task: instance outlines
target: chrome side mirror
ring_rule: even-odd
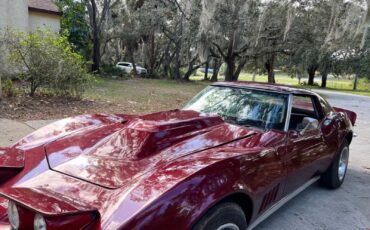
[[[304,117],[302,122],[297,128],[297,132],[298,130],[300,134],[303,135],[308,132],[313,130],[318,129],[319,125],[319,121],[316,119],[308,117]]]

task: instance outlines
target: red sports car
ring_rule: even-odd
[[[65,119],[44,127],[21,140],[15,146],[0,149],[0,228],[45,230],[68,229],[195,229],[226,230],[251,229],[292,197],[317,180],[325,187],[335,189],[343,183],[346,173],[356,114],[350,111],[331,107],[326,100],[313,92],[284,86],[255,83],[241,82],[237,83],[217,83],[207,88],[188,103],[183,109],[156,113],[142,116],[122,115],[88,115]]]

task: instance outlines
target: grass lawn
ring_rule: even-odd
[[[186,102],[208,85],[208,83],[199,81],[186,83],[160,79],[142,79],[142,78],[126,80],[114,80],[99,78],[92,88],[88,89],[85,95],[88,99],[108,101],[117,104],[110,112],[120,113],[137,114],[147,113],[159,111],[179,108],[183,107]]]
[[[332,90],[347,93],[359,95],[370,96],[370,82],[364,80],[360,80],[357,91],[353,91],[353,80],[332,78],[327,80],[327,86],[326,90]],[[277,71],[275,73],[275,77],[278,84],[283,84],[298,87],[315,89],[319,89],[320,87],[303,86],[299,84],[298,78],[292,78],[283,72]],[[239,76],[239,80],[244,81],[252,81],[253,76],[249,73],[243,73]],[[256,75],[256,82],[267,82],[267,75]],[[196,81],[197,80],[203,80],[203,73],[198,73],[197,75],[192,77],[191,79]],[[319,85],[321,85],[321,80],[318,76],[314,81]],[[309,81],[306,79],[301,79],[301,83]],[[223,77],[221,75],[220,80],[223,80]]]
[[[104,78],[100,78],[93,84],[92,88],[88,89],[85,95],[87,99],[96,101],[105,102],[113,105],[102,108],[95,108],[94,112],[109,113],[143,114],[148,113],[179,108],[183,107],[187,101],[211,83],[202,81],[203,76],[201,75],[191,77],[192,82],[179,82],[161,79],[147,79],[139,78],[127,80],[113,80]],[[352,81],[348,80],[329,79],[328,84],[328,90],[333,90],[370,96],[370,91],[364,89],[368,89],[370,84],[362,81],[359,86],[359,91],[355,92],[351,91]],[[291,85],[301,87],[307,86],[300,86],[297,79],[293,79],[282,73],[277,72],[276,77],[277,83]],[[253,80],[251,74],[244,73],[240,76],[240,80],[247,81]],[[260,82],[267,82],[267,76],[257,76],[256,80]],[[338,89],[332,89],[329,87],[335,87]]]
[[[3,98],[0,102],[0,118],[23,120],[59,119],[66,117],[82,114],[107,113],[108,114],[120,113],[129,114],[143,114],[160,111],[181,108],[195,95],[211,83],[209,82],[200,81],[204,78],[201,75],[192,77],[191,82],[179,82],[161,79],[147,79],[139,78],[127,80],[115,80],[104,78],[98,78],[86,92],[83,100],[74,100],[44,96],[40,96],[33,98],[24,95],[19,97]],[[351,90],[352,86],[352,82],[348,80],[329,79],[328,86],[338,88],[336,89],[328,89],[349,93],[370,96],[369,83],[361,81],[359,85],[359,91],[354,92]],[[298,86],[298,81],[283,74],[277,73],[276,77],[277,83],[303,87],[307,86]],[[240,80],[248,81],[252,80],[251,74],[241,74]],[[260,82],[267,82],[267,76],[257,76],[256,80]]]

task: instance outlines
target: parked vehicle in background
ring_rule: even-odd
[[[116,67],[126,72],[126,73],[130,73],[132,72],[134,68],[132,63],[128,62],[118,62],[116,65]],[[137,74],[142,75],[148,74],[147,73],[147,69],[144,68],[139,65],[136,65],[136,68]]]
[[[203,73],[207,72],[206,71],[206,68],[205,67],[201,67],[200,69],[199,67],[199,71]],[[212,68],[208,68],[208,74],[213,74],[214,73],[214,69]]]

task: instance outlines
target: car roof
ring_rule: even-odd
[[[239,88],[254,89],[273,92],[279,93],[290,94],[299,94],[310,95],[319,96],[315,92],[308,90],[298,88],[290,86],[278,84],[262,83],[258,82],[240,81],[234,81],[232,82],[219,82],[212,84],[213,86],[234,87]]]

